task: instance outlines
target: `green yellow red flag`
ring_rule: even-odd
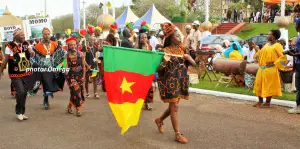
[[[122,129],[121,134],[123,134],[132,126],[136,126],[138,123],[142,107],[142,106],[147,95],[148,91],[152,86],[153,81],[158,67],[161,62],[164,55],[163,53],[141,50],[132,49],[117,47],[108,46],[104,46],[103,56],[104,58],[104,77],[105,81],[108,100],[109,104],[118,124]]]

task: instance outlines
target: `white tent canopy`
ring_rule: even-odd
[[[159,24],[162,24],[168,22],[172,22],[170,21],[162,15],[160,13],[156,8],[154,4],[152,4],[151,8],[139,19],[134,23],[135,28],[139,28],[141,23],[144,21],[146,21],[150,26],[150,28],[154,28],[156,29],[160,28]]]
[[[123,28],[124,27],[126,22],[134,22],[138,20],[139,19],[132,11],[129,6],[128,6],[124,12],[116,19],[116,23],[117,23],[119,28]]]

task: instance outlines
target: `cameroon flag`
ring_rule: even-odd
[[[104,46],[103,56],[104,58],[104,78],[106,86],[108,101],[112,111],[119,125],[122,129],[121,134],[123,134],[132,126],[137,126],[139,119],[141,110],[145,99],[154,79],[157,69],[162,60],[164,54],[162,53],[155,52],[143,50],[138,50],[118,47]]]

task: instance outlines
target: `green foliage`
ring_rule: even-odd
[[[235,9],[239,10],[242,9],[246,9],[247,8],[245,4],[246,3],[238,2],[236,3],[231,3],[230,6],[231,9]]]
[[[54,32],[59,33],[64,33],[65,29],[73,29],[73,15],[71,14],[67,14],[69,15],[64,15],[59,17],[52,20],[52,24],[53,26]]]
[[[237,37],[238,35],[241,39],[246,40],[253,36],[259,35],[263,33],[263,34],[267,34],[271,29],[279,29],[276,24],[270,23],[259,23],[255,24],[250,24],[243,27],[239,33],[237,33]],[[290,24],[287,29],[288,31],[289,39],[297,36],[297,33],[295,29],[295,24]],[[247,30],[247,28],[249,28],[251,27],[252,29]]]
[[[185,17],[181,16],[176,16],[172,18],[171,22],[176,23],[184,23],[185,21]]]

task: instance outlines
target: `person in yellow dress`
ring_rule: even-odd
[[[254,88],[253,92],[258,96],[259,100],[254,106],[255,107],[259,107],[266,108],[270,107],[271,100],[273,96],[282,96],[281,85],[279,73],[279,69],[283,71],[287,62],[287,58],[286,55],[283,55],[283,49],[282,45],[278,43],[278,39],[280,38],[281,34],[279,30],[271,30],[268,35],[268,42],[260,51],[254,42],[253,41],[252,45],[257,53],[253,57],[258,61],[259,67],[256,77]],[[263,98],[266,98],[266,102],[264,105],[263,102]]]
[[[244,53],[241,46],[238,42],[233,42],[235,43],[232,43],[230,47],[224,52],[223,58],[226,58],[234,60],[244,60]]]

